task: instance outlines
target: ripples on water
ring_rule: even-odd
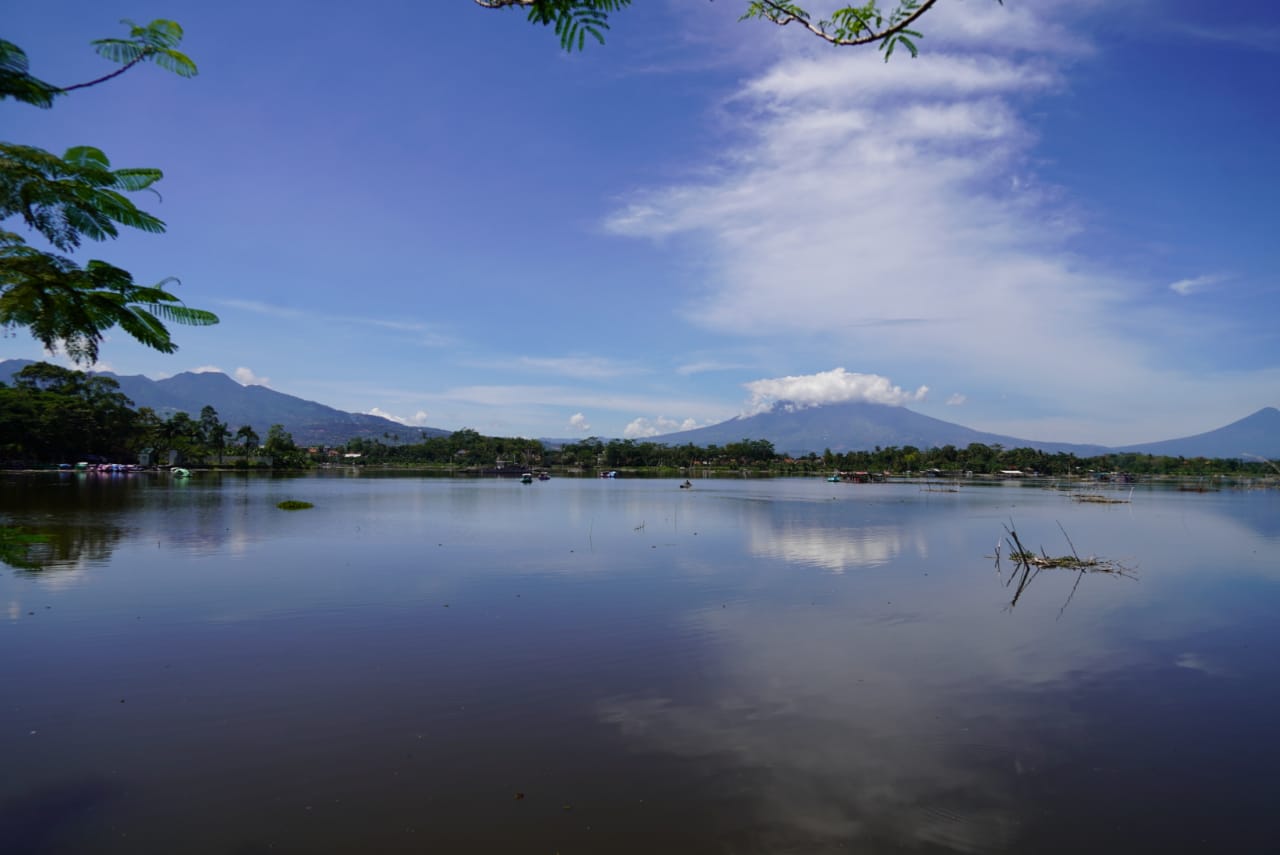
[[[180,484],[160,478],[9,477],[0,482],[0,522],[49,533],[38,571],[0,566],[0,837],[6,852],[663,852],[802,853],[1266,851],[1272,845],[1277,667],[1274,663],[1280,505],[1274,490],[1203,495],[1137,491],[1128,505],[1075,504],[1058,492],[1020,487],[923,491],[916,485],[844,485],[815,480],[677,482],[560,480],[537,484],[400,477],[221,478],[205,475]],[[1135,570],[1136,579],[1043,570],[1010,607],[1009,570],[989,558],[1006,525],[1051,554],[1098,554]],[[286,498],[313,502],[315,509],[286,514],[273,506]]]

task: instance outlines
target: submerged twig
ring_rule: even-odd
[[[1008,608],[1013,608],[1032,581],[1045,569],[1066,569],[1078,571],[1078,576],[1060,612],[1059,617],[1073,597],[1085,573],[1103,573],[1131,578],[1136,578],[1134,570],[1117,562],[1092,556],[1085,558],[1080,557],[1064,527],[1058,523],[1071,551],[1070,555],[1050,556],[1042,546],[1038,553],[1026,548],[1011,522],[1004,527],[1006,534],[1004,542],[1009,546],[1009,557],[1014,563],[1014,569],[1005,584],[1007,588],[1017,583]],[[996,543],[995,561],[997,571],[1001,571],[1001,542]]]

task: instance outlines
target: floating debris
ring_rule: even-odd
[[[1024,546],[1011,522],[1005,529],[1006,535],[1004,542],[1009,548],[1008,558],[1014,562],[1014,569],[1005,584],[1007,588],[1017,582],[1009,608],[1015,607],[1023,593],[1043,569],[1065,569],[1079,572],[1076,582],[1059,612],[1060,616],[1073,597],[1085,573],[1102,573],[1136,579],[1136,574],[1132,569],[1117,562],[1092,556],[1085,558],[1079,556],[1069,536],[1059,522],[1059,527],[1071,550],[1071,555],[1051,556],[1042,547],[1039,553],[1029,550]],[[996,571],[1001,571],[1002,544],[998,539],[994,555]]]

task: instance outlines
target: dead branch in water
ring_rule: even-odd
[[[1041,547],[1039,554],[1024,546],[1011,521],[1010,525],[1003,526],[1006,534],[1004,542],[1009,548],[1008,558],[1014,562],[1014,568],[1006,584],[1006,588],[1017,583],[1009,607],[1013,608],[1026,589],[1043,569],[1065,569],[1078,571],[1079,575],[1059,615],[1070,602],[1085,573],[1102,573],[1131,578],[1136,578],[1136,573],[1131,569],[1117,562],[1091,556],[1083,559],[1079,556],[1068,534],[1059,522],[1059,527],[1071,550],[1071,555],[1052,557]],[[997,571],[1001,571],[1001,558],[1002,544],[997,540],[994,558]]]

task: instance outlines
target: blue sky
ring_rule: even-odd
[[[222,317],[216,328],[176,328],[177,355],[154,354],[115,331],[101,349],[102,369],[156,377],[209,368],[348,411],[385,414],[410,424],[522,436],[642,436],[721,421],[778,400],[887,402],[976,428],[1034,439],[1122,444],[1200,433],[1280,402],[1280,110],[1280,8],[1258,1],[1221,6],[1186,0],[943,0],[923,20],[922,56],[882,62],[874,50],[831,49],[795,30],[737,21],[742,1],[643,0],[617,16],[607,45],[569,56],[518,12],[484,11],[467,0],[246,2],[47,0],[6,11],[4,36],[25,48],[37,76],[67,85],[108,71],[87,42],[121,32],[119,18],[179,20],[200,76],[187,81],[148,67],[40,110],[5,102],[0,137],[56,150],[82,143],[104,148],[115,166],[161,167],[163,201],[137,200],[168,223],[167,235],[134,234],[80,251],[130,269],[140,282],[178,276],[181,297]],[[0,340],[0,357],[44,358],[41,348],[22,331]]]

